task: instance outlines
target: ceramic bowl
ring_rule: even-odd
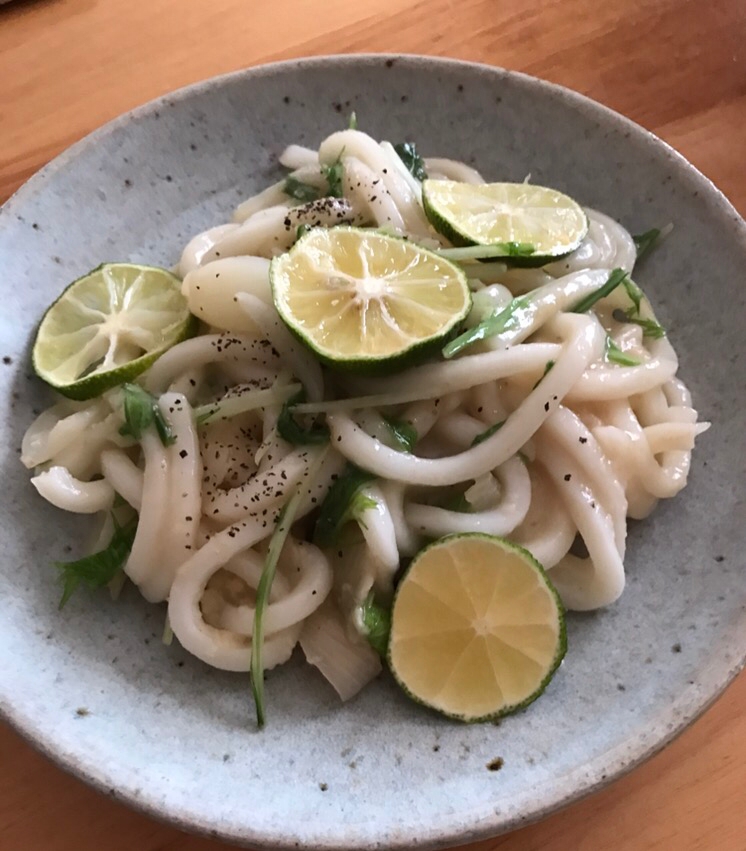
[[[10,723],[59,764],[111,796],[188,829],[263,848],[373,849],[445,846],[507,831],[599,788],[661,748],[707,707],[743,665],[746,648],[746,590],[744,586],[744,344],[746,226],[722,194],[671,148],[632,122],[577,94],[520,74],[461,62],[412,57],[350,56],[294,61],[240,72],[183,89],[119,118],[71,148],[28,182],[0,213],[0,262],[4,308],[0,320],[3,475],[1,559],[3,614],[0,624],[0,705]],[[58,612],[59,585],[52,564],[80,539],[86,524],[48,506],[37,496],[17,458],[23,430],[49,397],[29,368],[29,345],[42,311],[67,283],[106,259],[172,264],[190,234],[227,218],[236,202],[278,177],[277,155],[290,141],[314,146],[355,110],[361,127],[379,139],[415,140],[424,153],[460,158],[479,167],[488,178],[549,184],[622,221],[633,233],[673,221],[674,232],[637,275],[669,332],[698,409],[714,426],[698,441],[689,486],[647,520],[631,525],[626,564],[629,585],[620,601],[606,611],[570,616],[567,660],[540,702],[498,724],[460,726],[410,703],[385,675],[345,706],[301,659],[271,673],[267,681],[269,724],[262,733],[254,727],[248,677],[212,671],[176,647],[161,644],[164,608],[148,604],[131,589],[116,603],[82,593]]]

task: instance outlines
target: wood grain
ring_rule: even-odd
[[[572,87],[628,115],[675,146],[722,189],[742,213],[746,211],[746,173],[743,168],[746,99],[746,4],[737,0],[629,0],[598,4],[597,0],[379,0],[374,4],[339,0],[127,0],[19,0],[0,7],[0,201],[5,199],[42,165],[80,137],[117,114],[169,90],[212,75],[271,60],[306,55],[349,52],[404,52],[454,56],[520,70]],[[663,753],[602,792],[518,833],[469,846],[472,851],[608,851],[627,848],[636,851],[742,851],[746,846],[746,714],[746,675],[742,675],[711,710]],[[60,771],[4,727],[0,731],[0,850],[39,849],[46,851],[216,851],[227,846],[178,832],[101,796]]]

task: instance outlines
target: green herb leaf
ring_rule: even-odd
[[[164,446],[172,445],[176,442],[176,438],[170,426],[165,419],[158,405],[154,403],[153,411],[154,419],[154,423],[158,434],[161,441]]]
[[[633,303],[635,315],[639,314],[641,303],[643,296],[643,292],[629,276],[623,281],[623,285],[628,296]]]
[[[418,440],[418,435],[416,429],[408,422],[401,420],[385,417],[383,418],[390,433],[394,447],[401,451],[411,453]]]
[[[486,440],[502,428],[506,420],[504,420],[494,424],[476,436],[472,442],[471,446],[475,446]]]
[[[289,176],[284,183],[283,190],[285,194],[297,200],[305,203],[317,200],[321,194],[318,189],[297,179]]]
[[[146,391],[136,384],[125,383],[122,387],[123,395],[123,404],[125,423],[118,431],[123,436],[130,436],[139,440],[146,429],[152,425],[154,420],[153,407],[153,399]]]
[[[92,590],[107,585],[121,570],[130,552],[137,528],[137,517],[120,527],[112,515],[114,523],[114,533],[107,547],[96,553],[72,562],[55,562],[55,566],[60,570],[63,582],[63,593],[58,607],[62,609],[81,583]]]
[[[530,305],[531,299],[527,296],[522,296],[513,299],[508,306],[499,311],[495,312],[477,325],[450,342],[442,349],[443,358],[450,359],[475,342],[496,336],[506,330],[513,328],[520,319],[520,313]]]
[[[349,521],[358,518],[364,510],[375,506],[375,501],[365,497],[359,492],[364,486],[376,478],[372,474],[349,463],[343,472],[334,482],[327,494],[320,508],[320,513],[315,525],[313,536],[314,543],[323,548],[334,546],[344,525]]]
[[[336,161],[330,165],[322,165],[321,169],[328,183],[328,195],[332,197],[343,197],[344,193],[342,183],[344,171],[342,160],[344,149],[340,153]]]
[[[604,357],[607,362],[616,364],[622,366],[639,366],[641,362],[639,359],[628,355],[621,350],[610,336],[606,336]]]
[[[424,160],[417,152],[415,143],[407,142],[403,142],[393,146],[397,154],[404,164],[407,169],[417,180],[422,181],[426,179],[427,175]]]
[[[570,312],[581,313],[587,312],[597,302],[608,295],[621,284],[628,277],[626,270],[619,268],[615,268],[610,274],[605,284],[592,293],[581,299],[575,306],[571,308]]]
[[[666,336],[666,330],[658,323],[652,319],[647,319],[632,315],[632,311],[628,311],[626,315],[626,322],[638,325],[643,329],[643,336],[655,339],[659,339]]]
[[[330,435],[329,430],[325,423],[321,423],[316,420],[308,427],[301,426],[294,418],[292,410],[295,405],[305,400],[305,393],[301,391],[292,397],[283,405],[277,421],[277,431],[282,439],[294,445],[316,445],[328,443]]]
[[[551,360],[546,363],[544,371],[542,375],[536,382],[533,386],[532,390],[536,388],[551,370],[555,366],[555,361]]]
[[[352,111],[349,120],[348,125],[348,129],[354,130],[358,130],[358,123],[356,113],[355,111]]]
[[[137,440],[141,439],[143,432],[152,425],[154,425],[164,446],[172,445],[176,439],[169,425],[164,418],[156,399],[137,384],[125,383],[122,387],[123,395],[125,423],[118,432],[123,436],[130,436]]]
[[[302,224],[298,226],[296,233],[296,241],[309,232],[313,228],[307,224]]]
[[[379,655],[385,658],[387,653],[391,626],[391,613],[389,609],[376,602],[372,589],[360,606],[360,618],[367,641]]]
[[[661,229],[657,228],[653,228],[640,235],[633,235],[632,238],[635,244],[637,251],[636,261],[638,262],[654,248],[658,244],[661,234]]]

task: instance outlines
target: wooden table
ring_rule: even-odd
[[[630,116],[675,146],[727,193],[742,214],[746,211],[746,172],[743,166],[746,114],[746,3],[738,0],[616,0],[602,4],[595,0],[379,0],[374,4],[344,0],[18,0],[0,8],[0,202],[47,161],[90,130],[123,111],[174,88],[247,65],[305,55],[363,51],[429,53],[481,61],[520,70],[572,87]],[[542,822],[507,836],[469,846],[472,851],[605,851],[609,849],[735,851],[746,849],[746,713],[746,677],[744,673],[700,721],[655,759],[598,794]],[[226,846],[180,833],[105,798],[55,768],[7,728],[0,729],[0,850],[51,851],[215,851]]]

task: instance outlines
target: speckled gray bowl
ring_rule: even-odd
[[[569,91],[502,70],[437,59],[376,57],[319,58],[254,69],[191,87],[127,114],[81,142],[34,177],[3,209],[0,219],[0,263],[4,309],[0,318],[0,374],[3,412],[2,617],[0,624],[0,703],[9,721],[52,759],[105,792],[185,828],[265,848],[367,849],[444,846],[506,831],[600,787],[659,749],[704,709],[741,668],[746,652],[746,589],[744,585],[744,346],[746,227],[723,195],[669,147],[623,118]],[[117,605],[82,593],[60,614],[53,562],[84,527],[40,501],[17,460],[22,431],[48,395],[29,374],[28,345],[41,311],[67,282],[104,260],[123,259],[170,264],[191,233],[226,218],[236,201],[277,177],[276,156],[287,142],[314,144],[343,123],[354,108],[361,126],[377,137],[417,140],[422,150],[476,162],[488,177],[546,182],[622,220],[633,232],[671,221],[677,226],[663,249],[651,256],[639,276],[670,332],[698,407],[715,425],[699,442],[688,489],[630,530],[627,591],[611,610],[569,618],[569,656],[544,697],[529,709],[496,725],[459,726],[413,705],[384,677],[343,707],[317,673],[297,661],[268,678],[269,726],[260,734],[253,729],[248,678],[216,672],[160,641],[164,612],[129,591]],[[505,760],[500,771],[486,768],[497,756]]]

